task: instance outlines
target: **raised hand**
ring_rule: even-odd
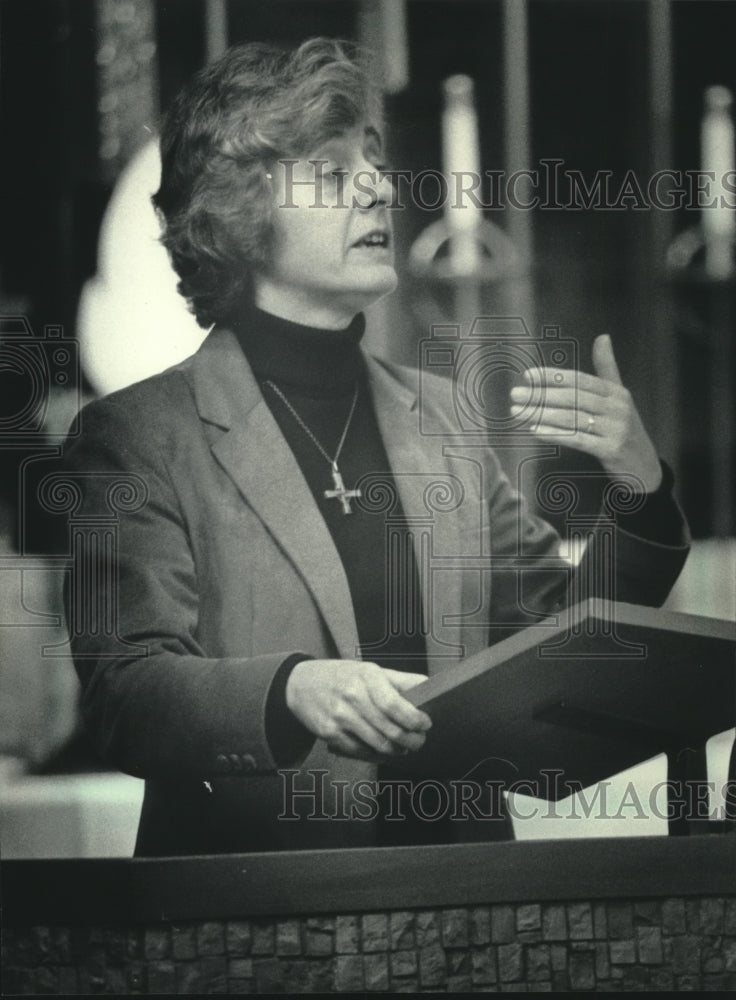
[[[653,492],[660,486],[661,468],[656,450],[644,427],[630,393],[622,383],[609,335],[599,335],[593,343],[593,365],[596,375],[582,372],[548,367],[531,369],[523,374],[528,385],[512,388],[512,415],[520,415],[543,402],[530,430],[545,441],[574,448],[596,457],[611,476],[627,474],[637,477],[642,483],[644,492]]]
[[[329,749],[344,756],[377,761],[419,749],[425,741],[427,731],[431,726],[431,719],[402,696],[402,692],[426,680],[424,675],[384,669],[373,663],[347,660],[305,660],[295,666],[288,679],[286,689],[287,706],[309,731],[327,742]]]

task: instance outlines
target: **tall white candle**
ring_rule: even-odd
[[[702,212],[702,223],[706,253],[705,271],[712,277],[720,278],[729,276],[731,270],[732,241],[736,235],[736,211],[733,194],[728,192],[723,183],[724,176],[731,172],[730,184],[734,182],[734,130],[731,112],[732,98],[731,92],[724,86],[711,86],[705,90],[705,106],[701,130],[701,170],[713,172],[716,178],[712,188],[712,207],[704,206]]]
[[[453,75],[444,81],[444,108],[442,117],[443,173],[448,183],[448,196],[446,208],[446,220],[450,235],[450,256],[452,272],[460,276],[476,273],[481,256],[478,231],[482,220],[482,209],[475,203],[468,190],[474,184],[468,174],[474,178],[480,176],[480,158],[477,117],[474,105],[474,90],[472,78],[464,75]],[[480,186],[478,183],[475,194],[480,199]]]
[[[383,79],[383,90],[387,93],[394,94],[399,93],[409,85],[409,57],[406,0],[381,0],[380,9],[382,36],[382,50],[384,54]]]

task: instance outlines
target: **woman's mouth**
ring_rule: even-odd
[[[390,240],[389,233],[384,230],[372,230],[352,244],[352,248],[388,248],[390,244]]]

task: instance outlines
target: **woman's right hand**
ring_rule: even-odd
[[[431,721],[428,715],[410,703],[401,693],[427,679],[425,675],[380,668],[376,663],[348,660],[306,660],[296,664],[286,684],[286,702],[288,707],[306,728],[325,741],[332,752],[373,762],[417,750],[424,744]]]

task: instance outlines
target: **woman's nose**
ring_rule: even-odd
[[[389,176],[386,172],[376,168],[377,180],[377,192],[381,203],[385,204],[389,204],[393,201],[394,189],[393,184]]]
[[[393,186],[388,176],[367,160],[364,164],[353,176],[353,180],[355,204],[362,209],[369,209],[379,205],[385,205],[391,202],[393,194]]]

